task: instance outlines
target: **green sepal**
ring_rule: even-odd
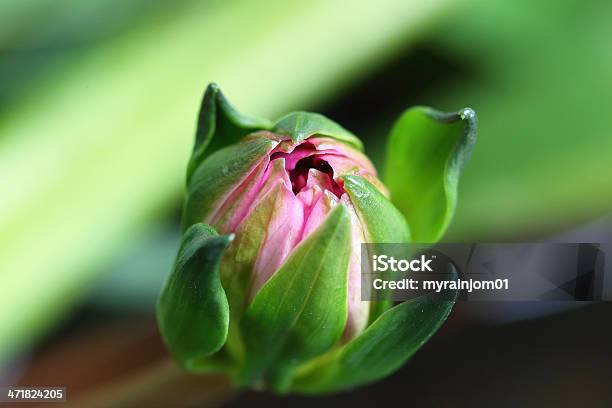
[[[344,182],[344,188],[348,194],[361,222],[365,227],[367,241],[373,243],[407,243],[410,239],[410,234],[408,226],[404,217],[394,205],[373,185],[364,178],[357,175],[346,175],[341,177]],[[392,305],[391,300],[379,300],[371,302],[369,321],[373,321]]]
[[[317,394],[341,391],[376,381],[396,371],[432,336],[447,318],[454,304],[454,300],[440,300],[429,294],[418,298],[406,301],[386,311],[359,336],[339,349],[323,357],[302,372],[293,384],[292,391],[308,394]]]
[[[185,232],[173,269],[166,282],[157,303],[157,316],[159,328],[165,343],[178,362],[188,371],[197,371],[204,358],[218,351],[226,341],[229,323],[229,308],[227,298],[221,283],[219,273],[219,264],[224,251],[234,236],[219,236],[211,226],[200,223],[192,226]]]
[[[356,148],[360,151],[363,151],[363,145],[359,138],[335,122],[320,114],[302,111],[298,111],[287,114],[280,119],[272,126],[271,131],[277,134],[289,136],[294,143],[298,143],[314,135],[320,135],[327,136],[346,143]]]
[[[348,267],[351,248],[351,228],[349,212],[343,204],[338,204],[330,213],[325,220],[308,238],[298,245],[292,254],[276,273],[260,290],[247,309],[242,322],[242,331],[246,349],[246,359],[238,383],[252,386],[265,385],[278,392],[286,392],[291,384],[292,372],[296,366],[329,350],[341,338],[347,319],[347,301]]]
[[[203,160],[205,151],[208,150],[209,154],[225,146],[238,142],[245,136],[256,131],[269,129],[271,124],[269,120],[263,119],[246,117],[235,110],[226,99],[216,84],[210,83],[207,88],[204,95],[199,113],[194,148],[187,169],[187,182],[188,184],[196,169]]]
[[[427,107],[414,107],[403,113],[391,130],[388,147],[384,181],[390,191],[392,201],[405,216],[410,227],[413,241],[425,243],[438,241],[446,230],[452,218],[456,206],[458,181],[461,169],[469,157],[476,138],[476,115],[472,109],[466,108],[454,113],[442,113]]]
[[[359,175],[347,175],[340,177],[344,182],[344,187],[350,198],[352,203],[355,208],[360,219],[365,226],[367,231],[367,238],[374,243],[407,243],[410,239],[410,234],[408,225],[403,215],[375,186]]]
[[[220,149],[208,157],[199,165],[187,186],[188,191],[183,210],[183,230],[195,223],[201,222],[215,207],[219,202],[247,177],[259,162],[273,149],[277,142],[267,138],[254,136],[243,140],[238,143]]]

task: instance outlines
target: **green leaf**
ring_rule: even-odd
[[[476,116],[472,109],[466,108],[454,113],[442,113],[426,107],[414,107],[403,113],[391,131],[388,147],[385,177],[385,182],[391,193],[391,199],[407,219],[414,242],[435,242],[440,239],[450,223],[456,207],[458,180],[463,165],[467,161],[476,138]]]
[[[288,136],[296,143],[300,142],[314,135],[319,135],[328,136],[351,145],[361,151],[363,151],[363,146],[361,141],[353,134],[335,122],[320,114],[308,112],[299,111],[287,114],[276,122],[271,129],[272,132]]]
[[[385,312],[359,336],[340,349],[322,358],[319,364],[314,365],[296,380],[293,390],[304,393],[323,393],[337,391],[369,383],[389,375],[399,368],[432,336],[446,319],[455,301],[440,300],[428,295],[407,301]]]
[[[255,384],[264,381],[279,392],[286,391],[290,381],[290,374],[296,365],[323,353],[335,344],[342,335],[347,319],[347,301],[348,267],[351,243],[351,229],[349,212],[343,204],[338,204],[323,223],[304,241],[299,245],[281,268],[262,288],[246,311],[242,325],[246,349],[246,360],[240,383]]]
[[[229,307],[225,292],[220,282],[219,267],[222,254],[233,238],[232,236],[219,236],[212,227],[201,223],[194,225],[187,230],[178,253],[174,268],[168,279],[160,296],[157,307],[157,314],[160,331],[168,348],[183,367],[189,370],[197,370],[198,360],[218,351],[226,341],[229,322]]]
[[[260,130],[270,129],[270,121],[262,119],[249,118],[237,112],[229,103],[216,84],[210,83],[204,94],[199,114],[195,142],[192,155],[188,165],[187,178],[188,183],[199,164],[203,161],[205,152],[207,148],[211,154],[220,148],[237,142],[250,133]]]
[[[200,222],[212,211],[221,199],[231,193],[234,188],[251,173],[255,167],[276,145],[275,141],[262,137],[249,137],[241,142],[218,150],[201,163],[193,175],[188,185],[188,192],[183,213],[183,225],[184,229],[195,223]]]
[[[404,217],[394,205],[373,185],[361,176],[353,175],[342,176],[344,183],[344,188],[348,193],[352,203],[356,210],[361,222],[365,225],[368,242],[375,243],[407,243],[410,238],[409,228]],[[391,301],[381,300],[371,302],[370,311],[370,321],[373,321],[392,305]]]
[[[469,103],[478,113],[480,138],[469,166],[463,171],[455,220],[447,234],[448,240],[491,242],[542,239],[609,216],[612,209],[610,166],[612,162],[612,142],[609,116],[601,112],[612,112],[612,88],[608,79],[612,68],[609,40],[612,36],[612,6],[604,0],[586,2],[545,0],[536,2],[521,0],[494,4],[485,0],[478,0],[468,8],[458,9],[451,22],[444,23],[433,41],[458,59],[478,67],[474,77],[447,88],[431,100],[442,106],[462,106],[469,94]],[[525,10],[529,10],[529,19],[521,18]],[[516,69],[516,61],[521,61],[521,69]]]
[[[369,242],[376,243],[407,243],[410,238],[410,234],[408,226],[404,217],[394,205],[373,185],[364,178],[357,175],[346,175],[342,177],[344,184],[344,188],[347,192],[355,208],[360,219],[366,226]]]

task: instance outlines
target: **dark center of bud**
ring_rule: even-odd
[[[303,157],[296,162],[294,167],[290,169],[291,160],[286,160],[285,164],[292,186],[292,192],[296,195],[307,185],[310,169],[315,169],[319,171],[324,178],[321,188],[329,190],[340,199],[344,191],[343,187],[334,179],[334,171],[331,165],[325,160],[315,153],[316,151],[315,147],[309,143],[304,143],[296,148],[290,153],[277,152],[272,154],[271,159],[272,160],[282,157],[287,158],[294,154],[303,154],[304,151],[312,151],[313,154]]]

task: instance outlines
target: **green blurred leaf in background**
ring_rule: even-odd
[[[357,2],[338,0],[299,2],[272,0],[258,2],[234,1],[180,2],[175,8],[147,14],[143,21],[130,21],[130,27],[116,25],[107,36],[95,37],[88,46],[60,48],[38,74],[15,76],[23,87],[2,86],[10,91],[0,116],[0,366],[13,354],[33,344],[37,336],[54,325],[85,292],[96,275],[133,240],[146,234],[152,220],[161,217],[178,202],[184,181],[183,169],[188,157],[201,92],[209,81],[218,82],[245,112],[274,117],[278,112],[297,109],[333,94],[381,64],[404,47],[454,1],[442,0],[423,2],[400,0]],[[101,29],[93,16],[117,13],[117,8],[94,2],[95,12],[82,5],[74,9],[70,3],[6,2],[2,3],[3,43],[11,63],[18,50],[43,48],[52,37],[60,40],[49,47],[62,45],[62,39],[87,38],[87,29]],[[22,59],[23,67],[46,60],[42,58]],[[20,73],[17,62],[7,70]],[[82,13],[83,21],[70,13]]]
[[[462,83],[451,89],[441,90],[433,99],[438,106],[455,107],[467,101],[478,112],[480,137],[470,162],[462,176],[457,212],[448,239],[515,240],[524,237],[541,237],[609,213],[612,208],[612,132],[608,112],[612,112],[612,23],[612,4],[603,0],[589,1],[562,0],[495,2],[476,0],[452,18],[452,22],[437,30],[434,41],[441,50],[449,55],[466,60],[477,67],[476,80]]]
[[[152,239],[162,218],[179,205],[200,96],[207,82],[216,81],[246,113],[272,118],[281,112],[304,108],[346,94],[349,87],[415,44],[426,44],[448,60],[462,63],[471,73],[460,81],[435,83],[415,103],[441,107],[450,112],[468,104],[479,113],[479,141],[462,176],[454,221],[446,239],[494,241],[539,237],[609,213],[612,208],[612,141],[607,111],[612,111],[612,4],[603,0],[524,1],[446,0],[423,2],[402,0],[353,2],[338,0],[302,2],[266,1],[138,2],[137,10],[120,8],[117,1],[80,4],[8,0],[0,5],[0,320],[0,364],[32,343],[57,322],[128,246],[140,242],[138,257],[158,258],[160,253],[172,254],[178,242],[174,231],[158,233],[173,239]],[[132,274],[135,280],[114,279],[114,285],[129,287],[141,298],[148,299],[142,288],[156,288],[171,263],[133,262],[138,267],[118,268],[116,274]],[[403,103],[389,118],[407,108],[415,80],[408,73],[395,79],[385,91]],[[388,128],[380,117],[367,126],[380,132],[354,132],[364,139],[367,153],[380,149]],[[363,99],[354,103],[371,107],[384,101]],[[119,296],[103,299],[100,291],[94,296],[101,302],[120,302]],[[119,293],[103,285],[99,290]]]

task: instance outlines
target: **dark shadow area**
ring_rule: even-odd
[[[225,406],[232,407],[258,405],[270,407],[350,406],[355,407],[385,406],[488,407],[601,407],[612,406],[612,394],[608,385],[612,382],[612,326],[604,324],[612,312],[612,304],[602,303],[584,307],[564,314],[501,326],[471,326],[463,323],[462,305],[458,304],[446,325],[397,373],[378,383],[347,393],[314,399],[305,397],[290,397],[278,398],[270,394],[247,393]],[[488,307],[485,302],[480,307]]]
[[[397,117],[409,106],[429,104],[431,93],[445,87],[472,77],[477,72],[476,67],[471,65],[466,60],[459,61],[441,53],[431,44],[420,44],[408,50],[373,74],[354,84],[343,93],[338,94],[338,97],[315,109],[321,113],[346,126],[366,142],[385,139],[387,134],[375,135],[370,132],[380,129],[388,131]]]

